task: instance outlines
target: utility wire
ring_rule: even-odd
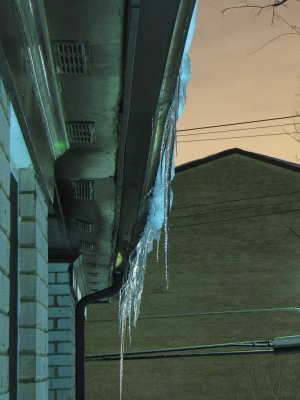
[[[273,346],[273,342],[269,340],[265,341],[254,341],[238,342],[217,344],[205,345],[186,347],[168,348],[139,351],[124,353],[124,357],[129,356],[141,355],[152,354],[156,354],[178,352],[199,350],[220,348],[237,347],[252,347],[250,348],[259,347],[269,347]],[[104,359],[120,358],[120,353],[113,353],[109,354],[105,354],[85,356],[86,360],[95,359],[99,360]]]
[[[261,137],[271,136],[288,135],[295,133],[296,132],[283,132],[281,133],[264,134],[258,135],[246,135],[229,137],[213,138],[204,139],[186,140],[187,141],[182,140],[178,140],[177,143],[190,143],[194,142],[211,141],[221,140],[236,139],[248,138]]]
[[[170,229],[181,228],[189,227],[193,226],[206,225],[216,223],[221,223],[230,221],[247,219],[252,218],[257,218],[261,217],[270,216],[288,213],[295,212],[299,212],[300,210],[300,209],[289,209],[291,210],[287,210],[276,212],[267,213],[263,214],[259,214],[248,216],[237,217],[229,218],[222,219],[204,222],[193,223],[181,225],[176,225],[170,226]]]
[[[279,312],[293,312],[300,313],[300,307],[281,307],[277,308],[273,308],[251,309],[235,310],[217,311],[210,311],[193,313],[177,314],[160,314],[156,315],[140,316],[139,319],[140,320],[168,319],[179,318],[202,317],[224,315],[246,314],[253,313]],[[114,318],[108,318],[110,319],[96,320],[87,320],[87,323],[109,323],[111,322],[118,323],[118,319]]]
[[[192,133],[182,134],[176,135],[181,138],[182,137],[190,136],[205,135],[221,133],[233,132],[242,131],[255,130],[260,129],[264,129],[277,127],[294,126],[296,125],[293,123],[289,124],[282,124],[258,126],[256,127],[242,128],[234,129],[220,130],[209,132],[204,132]]]
[[[230,203],[243,201],[254,200],[265,198],[283,196],[289,195],[296,194],[300,193],[300,191],[296,191],[292,192],[278,193],[276,194],[266,195],[254,197],[250,197],[237,199],[226,200],[217,202],[207,203],[197,204],[185,206],[177,207],[172,207],[172,211],[177,210],[189,208],[199,207],[206,206],[210,206],[214,205]]]
[[[213,214],[227,213],[228,212],[239,211],[253,209],[258,209],[268,207],[277,206],[294,203],[299,203],[300,199],[295,199],[293,200],[270,204],[261,204],[253,206],[242,207],[238,208],[227,209],[208,211],[209,212],[191,214],[185,215],[174,216],[170,216],[169,219],[172,220],[180,218],[187,218],[192,217],[203,216]]]
[[[300,350],[300,335],[293,335],[295,336],[278,337],[272,340],[264,340],[256,341],[227,343],[176,348],[170,348],[140,351],[124,353],[123,358],[125,360],[144,360],[159,359],[182,358],[214,356],[244,355],[263,354],[269,353],[278,354],[297,352]],[[84,357],[86,361],[118,361],[121,357],[120,353],[114,353],[112,354],[92,355]],[[229,347],[249,347],[253,348],[260,347],[260,348],[265,347],[268,349],[253,350],[227,351],[223,351],[203,353],[204,352],[196,353],[193,350],[198,350],[222,348],[227,348]],[[182,354],[178,354],[182,351],[192,351],[192,353]],[[169,354],[173,352],[176,354]]]
[[[132,356],[124,355],[123,359],[126,360],[134,360],[132,361],[145,360],[163,359],[188,358],[202,357],[213,356],[227,356],[236,355],[234,356],[249,355],[260,354],[262,355],[268,353],[274,353],[273,349],[264,349],[260,350],[235,351],[225,352],[216,352],[200,353],[178,354],[158,354],[150,355]],[[117,357],[105,357],[97,358],[97,356],[91,357],[93,356],[87,356],[85,361],[120,361],[120,355]]]
[[[202,127],[190,128],[183,129],[177,130],[177,132],[190,131],[202,129],[206,129],[222,127],[239,125],[255,123],[270,121],[280,120],[285,119],[296,118],[300,116],[300,114],[295,115],[287,116],[272,118],[264,119],[247,121],[241,122],[237,122],[224,124],[207,126]]]

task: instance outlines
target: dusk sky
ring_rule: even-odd
[[[272,12],[265,11],[258,15],[256,11],[247,9],[229,10],[222,16],[221,10],[228,6],[242,4],[233,0],[200,0],[198,5],[197,24],[190,52],[192,73],[187,92],[187,102],[185,110],[177,125],[178,130],[183,129],[295,115],[300,109],[300,103],[297,108],[297,92],[300,92],[300,35],[284,35],[258,51],[254,51],[278,36],[292,31],[284,24],[276,20],[272,26]],[[268,155],[274,157],[300,163],[300,144],[283,132],[294,132],[294,126],[290,125],[230,132],[208,133],[213,131],[263,126],[299,123],[300,129],[300,118],[295,118],[253,124],[186,132],[178,132],[176,165],[177,165],[234,147]],[[283,18],[292,24],[299,24],[300,4],[297,0],[288,0],[288,8],[282,7],[277,10]],[[233,136],[273,134],[270,136],[223,140],[205,140]],[[263,4],[261,0],[254,4]],[[181,136],[192,133],[192,136]],[[180,143],[184,140],[190,143]]]

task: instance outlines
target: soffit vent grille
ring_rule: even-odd
[[[78,230],[90,233],[94,232],[94,224],[87,221],[82,220],[78,219],[75,219],[75,225]]]
[[[56,52],[57,60],[57,71],[59,74],[72,75],[84,75],[88,74],[89,70],[89,62],[90,58],[89,53],[89,43],[80,41],[55,41],[54,44]]]
[[[88,122],[72,121],[68,121],[67,120],[66,125],[71,143],[76,144],[93,144],[96,142],[95,127],[95,122]]]
[[[73,196],[77,199],[82,200],[94,200],[94,180],[73,180],[72,183]]]
[[[94,268],[93,269],[98,267],[98,264],[94,263],[90,263],[89,262],[85,263],[86,266],[90,268]]]
[[[96,260],[97,256],[95,253],[89,253],[85,252],[84,254],[85,258],[86,258],[90,261]],[[93,265],[96,267],[97,266],[96,263],[90,262],[86,262],[86,266]]]
[[[84,251],[94,251],[95,247],[95,244],[90,242],[82,241],[80,242],[81,248],[81,250]]]
[[[97,277],[101,274],[98,273],[90,272],[87,274],[91,277]]]

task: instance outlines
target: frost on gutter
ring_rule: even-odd
[[[196,3],[191,21],[181,63],[177,85],[172,103],[166,119],[163,135],[160,156],[160,163],[152,193],[148,216],[143,233],[134,251],[130,254],[129,261],[129,273],[127,279],[120,292],[119,309],[119,318],[121,339],[120,376],[120,399],[122,392],[123,362],[124,347],[126,328],[128,324],[129,337],[131,342],[131,333],[132,325],[135,326],[138,318],[144,284],[147,256],[153,249],[155,240],[158,250],[162,229],[164,232],[164,249],[166,276],[167,288],[168,286],[168,217],[172,202],[173,195],[171,188],[171,182],[175,174],[174,151],[176,136],[176,124],[177,120],[182,114],[186,98],[186,87],[190,78],[190,59],[188,53],[192,41],[195,25],[197,4]]]

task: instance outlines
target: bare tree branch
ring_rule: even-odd
[[[251,55],[256,53],[264,48],[273,42],[279,39],[284,36],[291,35],[300,35],[300,34],[291,32],[287,32],[289,33],[284,33],[280,35],[277,36],[269,41],[265,43],[260,47],[253,51],[247,54],[247,55]]]
[[[220,11],[223,16],[227,12],[232,10],[249,9],[255,10],[257,16],[264,11],[271,12],[271,25],[273,26],[277,20],[282,26],[287,27],[291,32],[286,32],[277,36],[265,43],[257,49],[249,53],[248,55],[251,55],[261,50],[270,44],[285,36],[292,35],[300,35],[300,27],[291,23],[282,16],[278,11],[280,7],[288,7],[288,3],[292,0],[269,0],[269,2],[263,5],[254,4],[248,0],[243,0],[243,4],[236,6],[227,7]],[[299,3],[300,0],[294,0]]]
[[[231,10],[236,9],[248,8],[257,9],[259,14],[262,10],[270,9],[269,10],[273,8],[273,9],[282,5],[283,5],[289,1],[287,0],[276,0],[270,4],[264,5],[264,6],[249,4],[247,0],[245,0],[245,4],[240,6],[236,6],[228,7],[222,10],[223,15],[227,11]]]

